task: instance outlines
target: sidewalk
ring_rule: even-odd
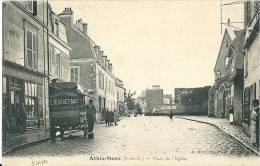
[[[179,118],[189,120],[207,124],[212,125],[220,129],[235,139],[246,147],[254,153],[259,156],[260,156],[260,152],[256,150],[258,149],[257,148],[251,144],[251,141],[249,136],[245,134],[242,128],[238,126],[229,124],[229,123],[228,119],[216,118],[212,118],[205,116],[175,116],[175,118]]]
[[[4,144],[3,145],[2,150],[2,154],[4,155],[10,153],[14,150],[25,147],[42,142],[50,140],[50,136],[49,131],[39,130],[38,131],[36,130],[37,131],[27,132],[23,134],[18,134],[14,136],[9,136],[8,141]],[[80,130],[73,130],[69,131],[65,131],[64,135],[64,139],[65,139],[71,135],[71,134],[82,131]]]

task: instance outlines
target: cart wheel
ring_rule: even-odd
[[[50,132],[51,140],[55,142],[56,138],[56,130],[54,126],[53,125],[50,129]]]
[[[88,132],[84,131],[84,139],[86,139],[87,133]]]
[[[88,137],[89,139],[93,139],[94,138],[94,134],[95,133],[92,132],[88,133]]]
[[[61,140],[65,139],[64,138],[64,133],[65,131],[62,127],[60,130],[61,135],[60,133]]]

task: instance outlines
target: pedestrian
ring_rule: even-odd
[[[253,100],[253,107],[251,117],[251,140],[253,145],[258,147],[259,149],[259,100]]]
[[[105,112],[105,121],[107,127],[109,124],[109,111],[107,109]]]
[[[117,125],[119,125],[117,123],[119,120],[119,115],[117,111],[116,110],[115,108],[113,113],[114,115],[114,124]]]
[[[115,121],[115,117],[114,119],[115,114],[114,116],[114,111],[111,111],[111,124],[112,126]]]
[[[88,137],[91,138],[93,138],[93,134],[94,124],[96,112],[95,106],[93,104],[93,100],[91,99],[90,98],[89,103],[86,107],[86,115],[88,127],[88,132],[90,133]]]
[[[171,110],[170,113],[168,117],[170,117],[170,120],[172,123],[173,119],[173,112]]]
[[[16,133],[17,129],[17,108],[15,104],[11,104],[11,109],[9,114],[10,116],[10,133]]]
[[[113,117],[112,119],[113,114],[112,116],[112,111],[108,110],[108,115],[109,119],[108,117],[109,121],[109,126],[111,126],[113,122]]]
[[[229,120],[230,124],[233,124],[233,119],[234,115],[233,111],[233,107],[232,104],[229,108]]]

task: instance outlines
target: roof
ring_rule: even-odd
[[[233,43],[231,43],[234,48],[234,52],[233,53],[234,55],[236,70],[237,68],[242,69],[244,68],[244,64],[243,45],[245,41],[245,30],[241,30],[237,32],[237,37],[231,42]]]
[[[228,36],[231,40],[231,41],[235,39],[236,36],[234,31],[228,28],[227,28],[224,33],[222,37],[221,45],[220,46],[217,59],[214,67],[214,71],[216,70],[217,64],[218,64],[221,52],[221,50],[225,48],[225,44],[224,42]]]
[[[233,40],[234,40],[236,36],[237,31],[233,31],[232,29],[228,28],[226,30],[228,33],[232,41]]]
[[[68,42],[72,49],[71,58],[75,59],[88,58],[95,58],[94,48],[93,44],[94,45],[93,41],[85,34],[79,30],[73,25],[71,26],[66,26],[66,27]],[[85,47],[82,47],[83,46]]]

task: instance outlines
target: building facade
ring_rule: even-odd
[[[122,115],[123,115],[126,110],[125,95],[125,91],[126,89],[124,87],[123,81],[117,78],[116,81],[116,85],[117,101],[117,110],[121,116]]]
[[[70,66],[70,53],[72,50],[69,46],[67,41],[67,37],[64,23],[61,20],[58,16],[58,15],[53,12],[51,7],[49,4],[48,9],[48,35],[49,33],[48,43],[49,49],[48,53],[48,57],[49,69],[48,67],[49,72],[50,80],[56,79],[68,82],[70,81],[70,70],[69,72]]]
[[[3,4],[3,15],[2,19],[3,31],[3,63],[2,78],[3,124],[4,148],[18,142],[23,143],[23,141],[33,141],[47,136],[48,134],[49,123],[48,100],[48,70],[47,47],[47,40],[48,36],[47,31],[47,1],[6,1],[1,4]],[[31,135],[27,138],[27,133]]]
[[[82,18],[78,20],[74,23],[73,11],[69,8],[65,8],[65,9],[59,16],[65,25],[69,45],[72,48],[70,60],[70,81],[80,83],[85,89],[87,94],[93,96],[97,110],[97,120],[102,120],[104,117],[104,111],[107,110],[112,111],[117,108],[116,83],[116,78],[113,73],[112,63],[110,61],[104,53],[87,34],[87,23],[82,22]]]
[[[218,56],[214,70],[215,80],[214,84],[209,91],[208,115],[210,116],[224,118],[229,118],[229,113],[232,107],[233,108],[234,120],[234,124],[241,125],[242,121],[242,107],[243,85],[243,70],[244,66],[243,55],[243,47],[245,32],[244,30],[234,31],[227,27],[224,33],[223,37]]]
[[[259,136],[259,111],[258,114],[258,124],[256,125],[255,119],[251,117],[255,115],[253,115],[253,101],[258,100],[259,102],[260,96],[260,47],[259,40],[260,42],[259,29],[259,23],[260,1],[246,1],[244,4],[244,18],[246,33],[244,47],[245,51],[244,62],[244,87],[243,110],[243,126],[247,134],[251,136],[252,143],[259,143],[259,138],[257,141],[257,134]]]
[[[163,103],[163,89],[161,89],[159,85],[156,85],[154,86],[150,89],[146,89],[146,102],[147,106],[146,109],[147,107],[146,113],[151,113],[156,110],[160,109],[160,105],[164,104]]]

